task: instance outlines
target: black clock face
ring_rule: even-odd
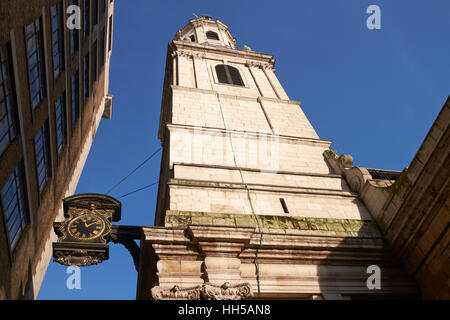
[[[101,218],[91,214],[89,215],[84,215],[77,217],[70,222],[68,226],[68,231],[71,236],[77,239],[82,240],[90,240],[99,237],[103,232],[105,228],[105,222]]]

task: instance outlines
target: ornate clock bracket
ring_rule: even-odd
[[[109,241],[122,244],[131,253],[136,270],[138,270],[139,262],[139,253],[140,249],[134,240],[140,240],[142,227],[133,226],[113,226],[112,223],[120,220],[121,216],[121,203],[117,200],[109,196],[98,194],[81,194],[63,199],[63,205],[65,221],[54,223],[54,230],[58,237],[58,241],[53,244],[53,253],[54,261],[67,266],[73,265],[78,266],[88,266],[97,264],[109,259],[109,248],[107,244]]]

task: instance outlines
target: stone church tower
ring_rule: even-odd
[[[370,212],[339,169],[352,167],[351,156],[338,156],[330,149],[331,141],[320,139],[303,111],[300,103],[289,98],[276,76],[273,56],[256,52],[246,46],[240,51],[226,25],[206,15],[192,20],[178,32],[168,47],[159,134],[163,149],[155,222],[155,227],[143,227],[137,293],[137,299],[246,299],[250,298],[353,299],[379,296],[390,297],[415,296],[415,285],[385,247],[382,235]]]

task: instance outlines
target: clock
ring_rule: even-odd
[[[106,225],[103,219],[97,215],[91,214],[87,214],[85,215],[81,215],[70,221],[67,228],[69,235],[76,239],[81,240],[91,240],[101,236],[102,235]]]
[[[120,221],[120,215],[121,205],[119,201],[109,196],[97,194],[82,194],[63,199],[64,221],[54,223],[54,230],[58,237],[58,241],[53,243],[53,255],[54,261],[64,265],[87,266],[97,264],[109,258],[109,248],[107,244],[111,239],[112,221]]]

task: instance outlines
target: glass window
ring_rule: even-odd
[[[17,243],[18,240],[28,222],[28,218],[25,203],[25,196],[22,169],[22,165],[18,165],[15,169],[4,186],[1,191],[1,203],[2,209],[6,222],[8,233],[9,246],[12,250]]]
[[[56,121],[57,143],[57,149],[59,155],[63,148],[66,144],[66,112],[65,95],[65,91],[57,101],[55,107],[56,117]]]
[[[215,68],[219,83],[229,83],[225,67],[225,65],[217,65]]]
[[[106,48],[105,41],[105,29],[103,26],[100,36],[100,61],[99,63],[100,67],[103,67],[105,63],[105,52]]]
[[[91,49],[92,65],[92,72],[91,70],[92,76],[91,80],[93,84],[97,79],[97,39],[93,44]]]
[[[111,51],[112,47],[112,36],[113,28],[112,30],[113,19],[111,15],[109,18],[109,28],[108,45],[108,51]]]
[[[101,7],[102,5],[101,11],[103,15],[106,11],[106,0],[101,0]]]
[[[10,58],[9,46],[0,47],[0,156],[3,152],[10,144],[16,135],[18,130],[16,126],[16,111],[15,96],[13,88],[14,81],[13,79]]]
[[[83,29],[84,33],[83,34],[85,39],[89,34],[89,30],[90,31],[89,27],[90,21],[90,1],[88,0],[84,0],[84,10],[83,25]]]
[[[84,57],[83,66],[83,88],[84,98],[87,99],[89,95],[89,54],[88,54]]]
[[[70,46],[71,54],[72,58],[73,56],[79,49],[79,30],[76,28],[74,28],[69,30],[70,42]],[[70,0],[70,6],[74,5],[78,5],[78,0]]]
[[[227,65],[228,72],[231,79],[231,84],[242,86],[244,86],[244,83],[240,75],[240,73],[238,69],[234,67],[228,66]]]
[[[40,19],[36,19],[33,23],[25,27],[25,31],[28,61],[29,79],[30,92],[32,108],[35,109],[45,96],[45,79],[43,63],[42,39],[42,35]]]
[[[41,193],[45,186],[50,176],[50,152],[48,134],[48,123],[47,120],[34,137],[35,153],[36,165],[38,181],[39,189],[39,193]]]
[[[63,45],[64,43],[63,38],[62,17],[62,3],[58,2],[57,4],[51,7],[51,17],[52,39],[52,50],[53,60],[54,78],[57,79],[64,69],[64,49]]]
[[[72,126],[80,116],[79,91],[79,73],[77,69],[77,72],[72,76],[71,81],[71,98],[72,118]]]
[[[94,0],[93,5],[93,25],[97,25],[98,23],[98,7],[99,5],[98,0]]]
[[[235,85],[244,86],[244,83],[237,68],[227,65],[220,64],[215,67],[219,83],[231,84]]]

